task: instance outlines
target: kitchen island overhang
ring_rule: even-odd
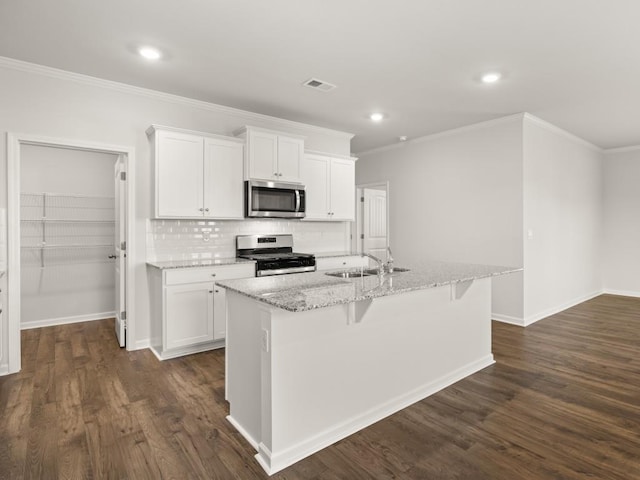
[[[226,281],[219,284],[227,289],[226,393],[230,406],[229,420],[258,451],[256,458],[268,474],[273,474],[333,443],[400,410],[493,363],[491,348],[491,276],[520,270],[511,268],[439,263],[415,268],[411,272],[346,280],[329,277],[321,273],[292,275],[276,278]],[[445,278],[447,267],[450,271],[448,283]]]

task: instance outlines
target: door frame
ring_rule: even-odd
[[[8,352],[8,373],[18,372],[21,368],[20,307],[21,300],[20,229],[20,177],[21,145],[28,145],[71,149],[113,154],[125,156],[125,166],[127,173],[127,195],[126,222],[127,262],[125,274],[126,286],[127,326],[126,350],[135,350],[135,322],[132,302],[135,297],[134,269],[135,263],[135,208],[134,181],[135,147],[106,144],[81,140],[57,138],[38,135],[7,132],[7,138],[7,280],[8,290],[7,294]]]
[[[386,233],[387,231],[386,245],[388,248],[391,244],[390,237],[390,203],[389,198],[390,196],[389,181],[380,181],[378,182],[374,182],[356,185],[356,208],[355,221],[351,223],[351,250],[355,253],[362,253],[362,244],[360,236],[363,231],[364,212],[363,211],[364,204],[361,200],[362,194],[362,190],[366,188],[383,187],[386,191]]]

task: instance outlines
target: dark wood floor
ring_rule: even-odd
[[[640,479],[640,299],[604,295],[524,329],[494,322],[494,353],[498,363],[302,461],[272,477],[282,479],[588,479]],[[224,399],[224,350],[159,363],[149,351],[127,352],[116,347],[111,320],[23,331],[23,370],[18,374],[0,378],[0,478],[88,479],[93,478],[164,479],[266,479],[253,457],[254,451],[225,420],[228,407]]]

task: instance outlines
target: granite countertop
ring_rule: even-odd
[[[233,257],[226,258],[217,258],[195,259],[180,259],[164,261],[147,262],[147,265],[160,269],[192,268],[199,267],[205,267],[225,265],[230,265],[242,263],[256,263],[252,260],[250,260]]]
[[[410,271],[386,274],[381,278],[375,275],[347,279],[325,275],[331,272],[317,272],[235,280],[217,281],[218,285],[251,298],[288,311],[298,312],[408,292],[515,272],[523,268],[512,267],[441,262],[425,262],[410,266]]]

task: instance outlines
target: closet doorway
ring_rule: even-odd
[[[388,261],[389,233],[389,187],[388,182],[375,183],[356,185],[357,200],[355,228],[351,228],[356,234],[352,236],[352,250],[359,253],[369,253],[385,261]]]
[[[128,253],[132,247],[132,180],[128,170],[133,158],[133,149],[79,142],[9,135],[8,215],[8,289],[9,373],[20,370],[20,330],[25,329],[115,317],[114,341],[133,350],[133,317],[127,314],[127,298],[133,298],[131,269],[132,259]]]

